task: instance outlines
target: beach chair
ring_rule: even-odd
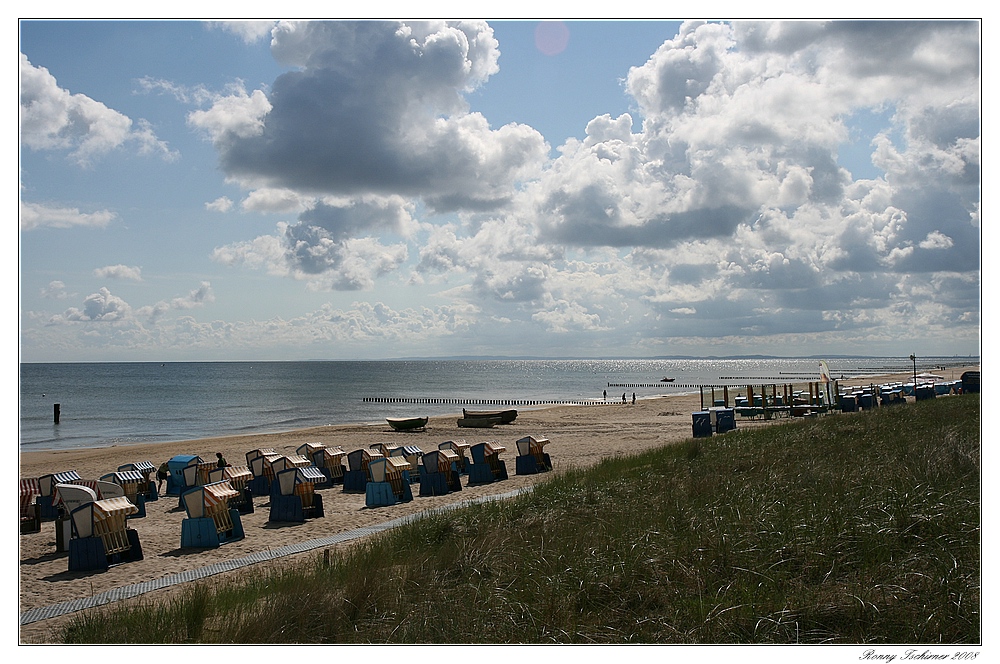
[[[722,434],[736,429],[735,409],[726,407],[714,407],[709,409],[711,424],[714,432],[718,434]]]
[[[296,454],[307,459],[311,465],[315,466],[322,471],[322,465],[325,461],[323,454],[326,448],[325,444],[317,442],[308,442],[299,446],[296,450]],[[326,481],[317,485],[317,488],[328,488],[333,482],[328,476]]]
[[[125,496],[124,489],[116,483],[103,480],[82,479],[78,479],[66,484],[86,487],[95,492],[98,500],[101,500]],[[61,485],[57,485],[56,489],[57,495]]]
[[[308,518],[318,518],[324,516],[322,496],[315,492],[315,484],[326,482],[326,477],[317,467],[309,465],[304,467],[290,467],[276,473],[274,485],[278,490],[271,496],[269,520],[277,522],[303,522]]]
[[[525,475],[534,474],[553,470],[549,455],[542,448],[551,441],[544,438],[538,438],[529,435],[516,441],[518,455],[515,460],[516,475]]]
[[[463,439],[443,442],[438,445],[438,450],[451,450],[459,456],[457,469],[460,474],[467,474],[468,470],[468,451],[471,445]]]
[[[72,526],[72,538],[69,544],[69,571],[106,570],[112,565],[144,559],[137,532],[127,527],[127,519],[138,510],[125,496],[84,503],[69,513]]]
[[[209,472],[209,483],[217,483],[227,480],[238,495],[229,499],[230,507],[236,508],[240,514],[250,514],[254,513],[253,494],[249,487],[249,483],[253,480],[253,473],[246,466],[228,466],[220,468],[216,467]]]
[[[42,520],[52,520],[58,518],[60,514],[57,507],[54,502],[54,494],[56,485],[62,483],[71,483],[82,479],[76,470],[48,474],[38,478],[40,492],[36,501],[39,506],[40,513]]]
[[[230,500],[238,498],[239,494],[226,479],[190,488],[181,495],[188,517],[182,521],[181,547],[217,547],[224,543],[240,540],[245,536],[238,509],[230,505]]]
[[[264,457],[270,455],[272,456],[277,454],[273,448],[259,448],[246,453],[247,465],[254,477],[249,483],[248,486],[253,494],[259,496],[268,495],[270,491],[270,479],[264,475],[263,464]]]
[[[396,451],[402,449],[402,446],[385,442],[378,442],[370,445],[368,449],[376,451],[382,456],[387,457],[391,456]]]
[[[472,461],[469,465],[469,484],[489,483],[509,479],[505,463],[499,458],[499,454],[505,452],[506,448],[495,441],[487,441],[472,445],[470,449]]]
[[[193,481],[197,479],[197,471],[185,471],[189,467],[195,467],[204,462],[198,455],[177,455],[168,460],[168,468],[169,470],[167,482],[166,495],[179,496],[187,489],[197,485],[188,483],[188,477]]]
[[[300,455],[282,455],[270,456],[264,457],[265,473],[272,478],[269,495],[273,498],[279,491],[279,486],[273,482],[279,472],[293,468],[303,468],[312,466],[311,462],[307,458]]]
[[[146,489],[140,483],[137,489],[137,493],[143,496],[145,501],[149,502],[158,500],[158,495],[156,477],[156,468],[151,462],[145,461],[140,461],[121,465],[116,469],[119,471],[135,471],[140,473],[144,476],[147,483]]]
[[[404,480],[412,484],[419,481],[419,467],[424,453],[420,447],[415,445],[404,445],[391,453],[390,456],[401,456],[405,458],[409,464],[409,469],[403,472]]]
[[[307,458],[312,461],[315,454],[322,451],[326,447],[325,444],[317,442],[307,442],[296,448],[296,454]]]
[[[149,490],[151,484],[155,493],[155,483],[149,483],[147,476],[140,471],[132,470],[119,470],[100,477],[101,481],[116,484],[122,488],[124,496],[137,507],[137,513],[131,518],[142,518],[146,516],[145,504]]]
[[[313,453],[312,459],[313,465],[321,470],[331,483],[342,483],[344,478],[344,468],[343,463],[345,454],[341,446],[329,447],[325,447]]]
[[[709,411],[699,411],[692,413],[692,429],[693,437],[697,438],[704,437],[711,437],[713,430],[711,416]]]
[[[246,453],[247,466],[249,466],[253,472],[254,466],[253,460],[268,455],[274,455],[278,453],[272,448],[257,448],[259,449],[252,450]]]
[[[366,484],[366,507],[377,507],[393,505],[398,503],[412,501],[413,497],[408,478],[404,478],[404,472],[410,470],[410,464],[402,454],[388,457],[381,456],[371,460],[368,467],[369,475],[369,480]]]
[[[420,497],[442,495],[454,491],[461,491],[462,487],[458,470],[458,454],[450,449],[438,449],[423,454],[421,464],[419,468],[419,480],[420,484],[419,493]]]
[[[76,480],[79,484],[57,484],[53,490],[53,502],[58,514],[55,520],[55,531],[56,551],[64,552],[69,550],[72,537],[72,529],[71,514],[73,510],[85,504],[97,501],[100,497],[95,483],[92,487],[85,486],[82,480]]]
[[[251,484],[252,492],[256,495],[270,495],[273,493],[274,471],[272,464],[276,461],[284,456],[272,451],[253,458],[250,468],[255,477]]]
[[[41,532],[41,511],[37,500],[41,493],[38,478],[19,479],[19,534],[27,534]]]
[[[365,487],[369,479],[369,465],[371,460],[384,457],[380,452],[369,448],[355,450],[347,454],[347,468],[344,473],[343,484],[343,492],[349,492],[365,491]]]

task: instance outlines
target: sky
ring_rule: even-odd
[[[621,357],[757,355],[971,355],[981,350],[981,24],[975,21],[423,21],[229,22],[153,21],[20,21],[19,282],[20,361],[244,361],[464,356]]]

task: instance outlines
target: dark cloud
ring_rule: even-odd
[[[703,208],[658,215],[641,220],[639,224],[625,221],[620,205],[621,200],[615,193],[594,184],[573,192],[559,191],[550,196],[543,208],[542,239],[574,246],[641,247],[661,248],[674,246],[682,242],[695,239],[707,239],[730,236],[740,224],[750,223],[756,211],[730,206]]]
[[[742,337],[746,338],[796,333],[809,333],[828,332],[846,328],[834,320],[830,320],[817,310],[788,310],[767,306],[755,298],[720,298],[681,303],[657,303],[658,321],[654,326],[657,335],[668,338],[697,337],[707,338]]]
[[[509,125],[493,130],[483,116],[468,113],[462,93],[483,83],[495,70],[499,51],[489,26],[465,22],[405,24],[391,21],[320,21],[278,26],[271,47],[279,61],[299,67],[275,80],[269,100],[271,107],[257,132],[230,132],[214,137],[225,172],[255,186],[282,187],[309,194],[397,194],[423,198],[431,205],[442,209],[489,208],[508,202],[519,179],[537,173],[548,150],[539,132],[523,125]]]

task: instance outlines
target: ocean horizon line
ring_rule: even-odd
[[[909,360],[910,354],[890,355],[840,354],[785,355],[749,354],[725,355],[667,355],[645,356],[607,356],[595,357],[573,356],[489,355],[415,356],[384,358],[317,358],[295,359],[227,359],[205,360],[77,360],[19,361],[19,365],[40,364],[196,364],[257,363],[387,362],[444,361],[644,361],[690,361],[697,360],[720,361],[745,360],[824,360],[857,359],[894,359]],[[979,361],[982,355],[917,355],[917,359],[922,361],[933,360]]]

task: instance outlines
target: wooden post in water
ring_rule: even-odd
[[[60,424],[60,405],[61,404],[57,403],[53,405],[53,418],[54,424]]]

